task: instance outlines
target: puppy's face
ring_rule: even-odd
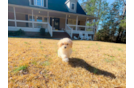
[[[62,39],[58,42],[59,49],[60,48],[64,49],[62,50],[67,50],[71,48],[72,48],[72,40],[68,38],[64,38]]]

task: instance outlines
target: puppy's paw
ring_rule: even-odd
[[[62,61],[67,62],[69,61],[69,58],[66,58],[62,59]]]

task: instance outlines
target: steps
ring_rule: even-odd
[[[65,32],[53,32],[53,37],[51,38],[66,38],[64,37],[72,38]]]

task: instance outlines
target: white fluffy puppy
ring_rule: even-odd
[[[69,60],[69,58],[72,52],[72,48],[71,50],[72,46],[72,44],[73,44],[71,39],[67,38],[65,38],[61,39],[58,43],[58,48],[59,46],[58,53],[58,57],[62,58],[62,61],[68,62]]]

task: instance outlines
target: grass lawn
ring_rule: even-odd
[[[58,50],[57,44],[58,40],[49,39],[19,38],[8,38],[8,84],[9,88],[111,88],[118,87],[125,88],[126,86],[126,44],[120,44],[103,42],[93,41],[79,41],[74,40],[73,43],[73,49],[72,47],[73,52],[68,63],[62,62],[62,61],[57,55],[57,48]]]

